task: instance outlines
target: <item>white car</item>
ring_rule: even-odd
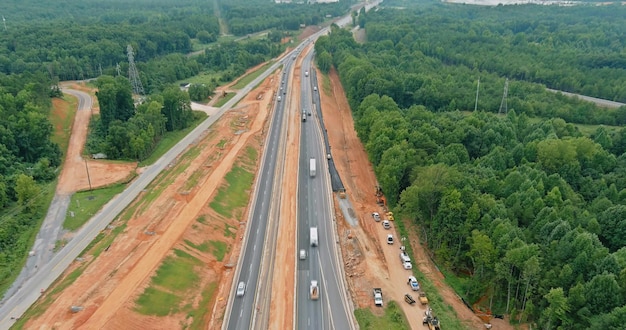
[[[392,234],[388,234],[387,237],[387,244],[392,245],[394,242],[393,236]]]
[[[388,220],[384,220],[382,223],[382,224],[385,229],[389,229],[391,228],[390,223]]]
[[[404,262],[403,264],[403,268],[406,270],[411,270],[412,268],[412,263],[410,262]]]
[[[410,285],[412,290],[415,291],[419,291],[420,287],[418,282],[416,278],[413,276],[409,276],[408,280],[408,284]]]
[[[299,253],[299,259],[301,260],[305,260],[307,256],[307,254],[306,250],[302,249],[301,249]]]
[[[236,293],[237,298],[238,297],[243,297],[245,293],[245,290],[246,286],[244,282],[242,281],[243,282],[239,282]]]
[[[373,211],[372,216],[377,222],[381,220],[380,216],[378,212],[374,212]]]
[[[317,91],[317,87],[315,85],[313,89],[315,91]]]

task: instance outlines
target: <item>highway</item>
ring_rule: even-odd
[[[224,324],[226,329],[249,329],[253,327],[256,315],[255,308],[258,298],[256,293],[259,285],[259,276],[262,262],[269,262],[263,258],[266,231],[270,210],[274,199],[274,182],[276,174],[278,149],[283,142],[279,139],[284,118],[286,98],[282,94],[282,102],[276,102],[268,134],[266,139],[253,199],[253,203],[247,225],[244,244],[238,262],[237,273],[233,282],[233,292],[240,281],[246,284],[245,296],[233,298],[232,292],[229,300],[228,309],[226,313],[227,318]],[[284,71],[289,72],[292,62],[291,56],[286,56],[284,62]],[[289,75],[285,74],[280,78],[286,81],[281,85],[287,87]]]
[[[172,163],[190,145],[199,139],[201,135],[227,111],[239,101],[272,72],[283,64],[279,61],[274,64],[240,91],[230,100],[224,104],[216,114],[208,118],[203,122],[152,165],[148,167],[120,194],[109,203],[76,233],[74,237],[67,243],[65,247],[49,258],[47,263],[39,264],[36,272],[20,285],[12,295],[7,295],[0,309],[0,329],[8,329],[14,322],[14,318],[18,318],[39,298],[41,289],[47,289],[54,280],[59,277],[62,273],[79,255],[96,236],[103,229],[146,188],[148,184],[154,180],[158,174]]]
[[[305,249],[309,256],[306,260],[298,260],[297,269],[297,329],[353,329],[354,327],[342,275],[343,269],[338,259],[338,250],[331,198],[332,194],[327,167],[326,156],[318,113],[320,103],[318,92],[313,92],[313,85],[317,86],[316,80],[312,79],[313,75],[311,62],[313,55],[312,51],[305,56],[301,69],[301,111],[307,111],[307,120],[302,125],[300,144],[298,187],[298,249]],[[310,299],[309,294],[311,280],[318,281],[320,289],[320,298],[316,301]],[[319,246],[315,247],[310,246],[310,227],[318,227]],[[315,176],[310,176],[309,167],[311,157],[316,160],[317,172]],[[305,71],[309,71],[309,77],[305,77]]]

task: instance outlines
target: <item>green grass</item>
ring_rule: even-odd
[[[205,319],[208,319],[208,316],[211,315],[211,309],[210,307],[211,303],[214,299],[215,293],[218,287],[218,282],[211,282],[206,286],[202,292],[202,298],[197,308],[193,310],[188,313],[188,317],[193,317],[193,320],[189,328],[191,330],[204,330],[206,326]]]
[[[221,149],[224,148],[224,147],[228,141],[225,139],[221,139],[217,145],[216,146]]]
[[[229,248],[227,244],[224,242],[211,240],[208,242],[212,248],[212,254],[216,257],[217,261],[221,262],[224,258]]]
[[[328,74],[323,74],[322,77],[322,88],[326,95],[332,95],[331,82],[329,76],[328,78]]]
[[[236,229],[235,231],[231,231],[231,228],[236,228],[233,226],[228,225],[230,224],[225,224],[224,232],[224,236],[227,237],[235,238],[236,236]]]
[[[232,87],[232,88],[237,89],[242,89],[268,69],[268,68],[274,64],[274,61],[269,61],[269,62],[253,72],[239,79]]]
[[[4,262],[0,270],[0,297],[4,294],[13,283],[28,259],[28,252],[33,245],[42,223],[53,198],[57,182],[56,180],[47,184],[39,185],[41,194],[37,196],[36,210],[32,211],[36,214],[27,227],[17,233],[16,243],[10,247],[11,251],[7,250],[2,251],[5,255]],[[4,209],[0,216],[0,221],[2,221],[7,217],[11,217],[13,212],[16,212],[16,208],[10,207]]]
[[[233,218],[233,210],[247,206],[249,196],[245,192],[249,190],[253,181],[254,175],[240,167],[233,167],[232,169],[225,177],[228,184],[220,188],[214,199],[209,205],[218,213],[227,218]],[[236,216],[239,221],[242,214],[237,214]]]
[[[178,85],[182,83],[202,84],[209,85],[218,85],[221,77],[221,73],[217,72],[209,71],[210,72],[205,71],[200,73],[197,75],[183,80],[179,80],[176,84]]]
[[[363,308],[355,310],[354,313],[360,328],[364,330],[401,330],[405,329],[409,330],[410,328],[407,318],[395,301],[386,302],[386,306],[384,309],[384,314],[382,317],[378,317],[373,314],[369,308]]]
[[[51,141],[59,145],[62,152],[66,155],[69,142],[72,126],[77,110],[77,99],[68,95],[64,95],[63,99],[68,103],[63,109],[53,110],[48,117],[54,128],[53,133],[51,137]]]
[[[190,292],[199,281],[199,275],[194,271],[194,267],[199,266],[201,263],[198,259],[180,250],[174,250],[175,255],[167,257],[163,262],[151,280],[151,284],[140,296],[136,302],[137,304],[136,311],[145,315],[151,315],[164,316],[179,311],[185,293]]]
[[[245,150],[245,152],[246,158],[243,160],[245,164],[251,165],[254,166],[256,162],[258,154],[257,150],[251,147],[247,147]]]
[[[158,289],[149,286],[136,301],[137,305],[135,309],[138,313],[145,315],[167,316],[171,313],[175,313],[179,310],[179,306],[182,300],[180,296]]]
[[[210,248],[209,242],[204,242],[199,245],[197,245],[192,242],[188,240],[184,240],[186,244],[193,248],[202,252],[208,252]]]
[[[185,129],[180,131],[170,132],[166,132],[161,140],[157,145],[153,153],[146,159],[140,162],[139,165],[141,167],[153,164],[154,163],[177,143],[188,134],[203,121],[207,118],[206,113],[202,112],[195,111],[193,115],[198,117],[190,126]]]
[[[199,223],[203,224],[206,224],[206,215],[202,215],[200,216],[196,219]]]
[[[203,168],[200,168],[193,172],[185,182],[182,191],[188,191],[197,186],[200,178],[202,177],[204,173]]]
[[[63,225],[64,228],[68,230],[73,231],[79,228],[90,219],[108,202],[116,195],[122,192],[126,188],[126,184],[116,184],[109,187],[94,190],[75,193],[71,198],[70,204]],[[71,216],[72,212],[74,216]]]
[[[218,108],[222,107],[222,106],[236,95],[236,93],[226,93],[226,95],[218,100],[219,101],[215,102],[213,106]]]

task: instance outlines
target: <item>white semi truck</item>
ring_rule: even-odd
[[[310,243],[312,247],[314,247],[318,246],[318,232],[317,227],[311,227],[310,230]]]
[[[310,175],[311,177],[315,177],[316,173],[316,162],[315,158],[311,158],[310,161]]]

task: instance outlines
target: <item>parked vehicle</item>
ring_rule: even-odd
[[[409,276],[407,284],[409,284],[410,285],[412,290],[415,291],[419,291],[420,287],[418,282],[416,278],[413,276]]]
[[[403,268],[406,270],[411,270],[412,268],[412,263],[410,262],[404,262],[403,264]]]
[[[372,216],[376,222],[379,222],[381,220],[380,216],[378,212],[374,212],[373,211]]]
[[[428,299],[423,291],[422,291],[420,292],[419,293],[419,297],[418,297],[421,304],[424,305],[428,304]]]
[[[390,229],[391,228],[390,223],[388,220],[385,220],[382,222],[383,228],[388,229]]]
[[[407,293],[408,294],[405,294],[404,298],[406,302],[412,305],[416,302],[411,295]]]
[[[373,294],[375,305],[381,307],[383,306],[383,302],[382,289],[380,288],[374,288],[373,290]]]
[[[392,245],[394,242],[393,236],[392,234],[388,234],[387,237],[387,244]]]

